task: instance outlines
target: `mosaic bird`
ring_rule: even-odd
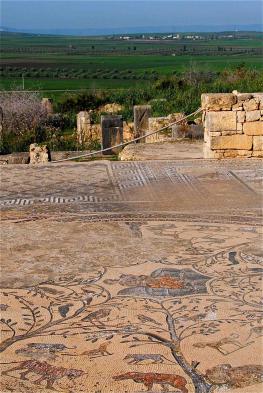
[[[97,321],[108,316],[110,316],[109,315],[111,311],[110,309],[100,309],[98,310],[93,312],[89,314],[81,320],[86,322],[88,321],[93,322],[95,320]]]

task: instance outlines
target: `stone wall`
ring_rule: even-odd
[[[185,115],[182,113],[175,113],[171,114],[166,117],[152,117],[148,119],[149,128],[148,133],[159,130],[160,129],[174,122],[178,121],[184,117]],[[174,138],[173,131],[172,127],[169,128],[156,134],[154,134],[145,138],[145,142],[147,143],[151,143],[168,141],[172,141],[177,138]],[[181,126],[187,126],[187,122],[183,119],[181,123]]]
[[[203,94],[201,98],[203,113],[204,135],[204,158],[252,157],[263,157],[263,93],[239,93],[235,91],[231,93]]]

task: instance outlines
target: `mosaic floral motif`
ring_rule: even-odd
[[[254,388],[248,392],[260,392],[263,373],[258,351],[260,338],[263,334],[261,292],[261,269],[262,259],[255,244],[257,237],[257,230],[249,232],[248,240],[230,247],[222,225],[218,225],[217,234],[207,238],[202,225],[193,224],[194,230],[200,234],[189,240],[187,232],[176,235],[176,224],[160,224],[152,226],[152,236],[157,233],[177,236],[176,252],[164,258],[151,258],[147,261],[129,266],[104,267],[93,272],[67,276],[23,288],[3,288],[2,293],[1,316],[2,340],[0,347],[2,367],[2,391],[31,392],[47,391],[104,393],[117,392],[155,392],[208,393],[241,389]],[[137,234],[150,229],[150,224],[144,222],[134,227]]]

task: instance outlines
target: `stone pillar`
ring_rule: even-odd
[[[139,106],[134,106],[134,128],[135,138],[145,135],[149,129],[149,119],[151,116],[151,106],[149,105],[137,105]],[[144,138],[138,142],[145,142]]]
[[[42,103],[42,105],[46,110],[48,114],[52,114],[53,112],[53,100],[49,98],[42,98],[41,105]]]
[[[30,164],[34,164],[47,163],[49,160],[50,162],[50,153],[46,145],[39,145],[35,143],[30,145]]]
[[[77,139],[79,144],[82,144],[88,141],[88,140],[91,136],[91,120],[90,116],[91,112],[86,111],[82,111],[77,114]]]
[[[108,148],[123,142],[123,120],[121,115],[102,115],[101,118],[102,140],[102,149]],[[106,152],[103,154],[115,154],[120,151],[120,148],[116,148],[118,149],[113,149]]]

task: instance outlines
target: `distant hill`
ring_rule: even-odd
[[[0,27],[0,32],[26,33],[33,34],[63,35],[83,36],[87,36],[119,34],[153,33],[182,32],[211,32],[234,31],[254,31],[263,32],[263,25],[257,24],[252,25],[216,25],[206,26],[200,25],[176,26],[163,26],[155,27],[151,26],[141,27],[112,28],[84,28],[72,29],[68,28],[62,29],[17,29],[10,27]]]

